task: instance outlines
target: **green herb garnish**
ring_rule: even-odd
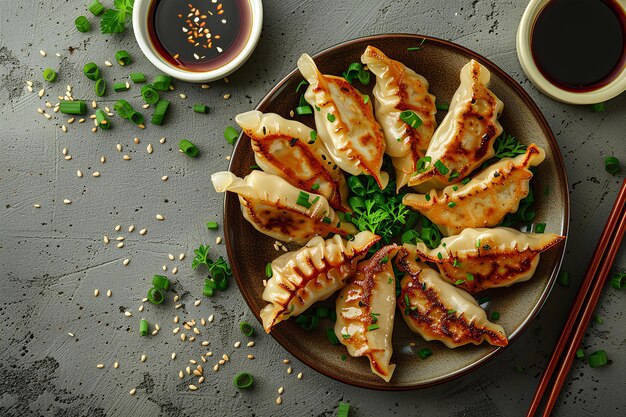
[[[106,10],[102,16],[101,21],[101,31],[103,34],[118,33],[123,33],[128,22],[129,22],[132,15],[134,0],[114,0],[114,8]]]

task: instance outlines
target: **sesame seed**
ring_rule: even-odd
[[[185,333],[181,333],[180,337],[181,341],[185,341],[186,339],[186,335]]]
[[[238,341],[234,343],[234,347],[237,348],[239,348],[241,346],[241,342],[239,341]]]
[[[143,228],[145,229],[141,229],[139,233],[141,234],[139,235],[145,235],[147,233],[147,229]]]
[[[129,311],[125,311],[124,314],[126,317],[131,317],[132,315],[133,314]]]
[[[179,95],[181,99],[185,99],[188,97],[184,94],[182,93],[180,94]]]
[[[136,393],[136,388],[132,388],[129,392],[130,395],[135,395]]]
[[[36,203],[32,205],[34,206],[32,207],[36,208],[40,208],[42,206],[40,204]]]
[[[195,336],[191,336],[189,339],[190,342],[194,342],[196,339],[196,337]]]
[[[115,239],[118,241],[124,241],[125,239],[125,237],[123,236],[119,236]]]
[[[179,332],[180,328],[181,327],[177,327],[173,329],[173,333],[176,334]]]
[[[92,173],[92,176],[95,177],[100,177],[100,172],[96,171]]]
[[[175,322],[173,323],[178,323],[179,321],[179,317],[177,316],[175,316],[173,320]]]
[[[171,359],[174,360],[175,360],[176,356],[176,354],[174,351],[171,355]]]
[[[213,368],[214,371],[217,372],[219,368],[219,364],[216,364]]]
[[[153,148],[152,144],[148,144],[146,149],[147,149],[148,154],[152,154],[153,150]]]
[[[288,359],[283,359],[283,364],[289,364],[290,362],[290,360]]]
[[[71,204],[71,200],[67,199],[65,199],[63,200],[64,204]]]
[[[135,226],[134,225],[130,225],[128,229],[128,232],[133,232],[135,230]]]
[[[225,354],[223,354],[222,358],[224,359],[222,360],[229,361],[229,356]]]
[[[131,259],[126,258],[128,259],[124,259],[123,261],[123,265],[126,266],[129,264],[130,260]]]
[[[185,254],[183,253],[182,252],[179,256],[179,260],[183,260],[185,258]]]
[[[278,398],[277,396],[276,403],[276,404],[280,404],[278,405],[282,404],[282,398],[280,395]]]
[[[200,344],[203,346],[207,346],[209,345],[209,341],[204,341]]]
[[[295,114],[293,110],[290,110],[289,115],[290,113],[290,117],[294,117]]]
[[[198,327],[194,327],[193,330],[194,333],[199,335],[200,333],[199,329],[196,328]]]
[[[216,244],[220,244],[222,240],[222,239],[219,235],[216,239]]]
[[[200,320],[200,324],[203,326],[205,326],[206,322],[204,318],[201,318]]]
[[[122,146],[121,144],[117,144],[116,147],[117,151],[121,152],[122,150]]]
[[[210,315],[208,318],[208,322],[211,323],[212,323],[214,319],[214,315]]]
[[[201,304],[201,300],[199,299],[195,301],[194,304],[195,306],[199,306]]]
[[[164,137],[162,137],[159,141],[159,143],[164,144],[166,142],[166,138]]]
[[[116,225],[115,227],[115,231],[120,231],[121,229],[121,225]]]
[[[284,390],[284,386],[283,388],[282,386],[278,388],[278,394],[283,394]]]
[[[200,372],[201,371],[195,370],[191,373],[194,373],[192,374],[199,377],[203,374]]]
[[[168,259],[173,260],[175,259],[174,254],[173,256],[170,252],[170,254],[168,254]]]
[[[265,279],[264,278],[262,282],[264,287],[268,286],[267,285],[267,280]]]
[[[205,378],[206,377],[202,376],[198,379],[198,383],[201,384],[204,382]]]
[[[189,389],[192,391],[194,391],[198,389],[199,388],[195,385],[191,384],[190,386],[189,384]]]
[[[33,86],[33,82],[29,80],[27,80],[26,83],[28,86]]]
[[[97,103],[94,99],[91,104],[92,108],[97,108]]]
[[[116,245],[117,247],[118,248],[123,248],[124,246],[124,242],[120,242]]]
[[[180,379],[183,379],[184,377],[184,373],[181,369],[181,371],[179,371],[178,375]]]
[[[301,372],[299,373],[298,373],[297,377],[298,379],[302,379],[303,375],[303,373]]]
[[[112,295],[112,291],[109,289],[106,294],[108,296],[106,297],[111,297]]]
[[[291,374],[293,371],[291,367],[288,367],[287,372],[289,374]]]
[[[105,367],[105,365],[103,364],[98,364],[95,366],[99,369],[101,369]]]
[[[171,274],[176,274],[178,271],[178,267],[174,267],[171,272],[173,273]]]
[[[120,368],[119,367],[119,362],[115,361],[117,362],[114,362],[113,367],[116,369]]]
[[[143,354],[140,359],[141,362],[145,362],[147,358],[148,357],[144,354]]]
[[[104,243],[107,244],[108,244],[110,240],[109,239],[107,235],[104,235],[103,240]]]
[[[251,342],[248,342],[246,346],[249,347],[253,347],[255,344],[255,342],[253,341],[249,341]]]
[[[29,92],[33,92],[33,90],[32,86],[28,86],[26,87]]]
[[[105,65],[109,67],[113,66],[112,65],[112,64],[111,62],[107,60],[107,61],[104,62]]]
[[[52,116],[46,113],[45,115],[44,113],[44,117],[49,120],[50,120]]]
[[[206,89],[210,88],[210,85],[206,84],[202,84],[201,87],[202,89]]]
[[[232,156],[229,155],[225,156],[226,161],[227,160],[230,160],[232,158],[230,157]]]
[[[279,251],[280,249],[276,243],[275,242],[273,246],[276,251]]]
[[[131,157],[130,156],[126,154],[126,155],[123,156],[123,159],[126,160],[131,160]]]
[[[67,131],[67,127],[64,125],[63,124],[61,128],[64,133],[68,132]]]
[[[133,141],[135,144],[139,144],[140,143],[140,139],[138,137],[134,137],[133,140]]]
[[[39,52],[41,56],[46,57],[47,55],[47,53],[45,51],[41,50]]]
[[[248,354],[247,357],[248,359],[253,360],[255,358],[254,355],[250,354]]]
[[[148,300],[147,296],[146,298],[145,296],[142,300],[143,303],[147,302]]]
[[[161,177],[162,181],[166,181],[168,180],[168,176],[166,175]]]
[[[220,360],[219,359],[218,364],[221,365],[225,364],[225,361],[224,360]]]
[[[78,123],[84,123],[85,119],[84,118],[80,118],[78,121]]]
[[[231,96],[231,95],[229,92],[228,94],[226,94],[222,97],[226,100],[228,100]]]
[[[59,53],[55,53],[55,56],[60,57],[61,57],[61,54]]]
[[[43,89],[39,90],[38,95],[40,97],[42,97],[45,93],[45,89],[41,88]]]
[[[75,120],[75,118],[71,117],[73,118],[68,119],[67,123],[70,124],[72,124]]]
[[[212,351],[208,351],[205,355],[209,357],[213,355],[213,352]]]
[[[126,89],[129,89],[130,87],[130,86],[129,82],[126,82]]]
[[[153,330],[151,334],[153,335],[157,335],[158,334],[158,330],[156,329],[154,330]]]
[[[175,295],[173,300],[175,301],[173,302],[177,302],[180,298],[179,295]]]
[[[165,265],[163,265],[162,268],[163,271],[167,271],[167,266]]]
[[[141,305],[138,307],[138,311],[140,312],[143,312],[144,311],[144,307],[145,306]]]
[[[99,293],[99,291],[100,290],[96,289],[94,291],[94,296],[97,297],[98,297]]]
[[[157,214],[156,217],[157,220],[164,220],[164,216],[160,214]]]
[[[72,156],[70,155],[68,155],[63,158],[66,160],[71,160],[72,158]]]
[[[37,111],[38,113],[43,114],[44,114],[44,110],[40,108],[38,108]]]
[[[191,375],[191,369],[188,365],[186,368],[186,373],[189,375]]]

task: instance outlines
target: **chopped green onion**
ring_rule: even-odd
[[[243,373],[238,373],[234,378],[233,382],[235,386],[236,387],[240,389],[246,389],[250,388],[253,384],[253,379],[252,375],[246,372],[241,372]]]
[[[115,52],[115,58],[119,65],[123,66],[131,63],[131,58],[127,51],[123,50],[122,50]]]
[[[466,282],[466,280],[460,279],[459,279],[455,281],[454,285],[460,285]]]
[[[91,29],[90,24],[88,20],[85,16],[80,16],[75,19],[75,25],[78,31],[81,32],[87,32]]]
[[[450,182],[456,179],[460,176],[460,173],[458,171],[454,170],[452,170],[454,171],[450,174],[448,179]]]
[[[616,273],[614,277],[611,280],[611,286],[616,289],[622,289],[626,288],[626,273]]]
[[[162,125],[170,105],[170,101],[163,99],[159,99],[155,106],[155,108],[151,120],[151,124],[158,125]]]
[[[327,224],[331,224],[331,222],[332,220],[328,217],[325,216],[322,220],[323,223]]]
[[[131,115],[133,111],[134,111],[131,105],[125,100],[122,99],[117,101],[114,105],[114,109],[118,114],[121,118],[128,119]]]
[[[369,96],[367,95],[362,95],[364,104],[367,104],[369,101]]]
[[[597,113],[598,112],[604,112],[605,110],[605,103],[603,102],[599,103],[595,103],[591,105],[592,111]]]
[[[46,68],[43,73],[43,77],[45,81],[52,82],[54,82],[56,79],[57,78],[57,74],[54,70],[50,68]]]
[[[494,312],[491,312],[490,317],[491,320],[496,321],[500,319],[500,313],[496,311],[492,311]]]
[[[379,329],[381,327],[377,324],[372,324],[367,327],[368,332],[369,331],[371,331]]]
[[[272,267],[270,262],[269,261],[266,265],[265,272],[267,278],[271,278],[273,275]]]
[[[437,103],[436,105],[436,109],[439,110],[444,111],[448,111],[449,109],[449,104],[447,103]]]
[[[97,109],[95,113],[97,125],[102,129],[107,130],[110,128],[110,123],[107,115],[103,110],[99,109]]]
[[[239,135],[239,134],[235,128],[230,126],[227,126],[224,132],[224,137],[229,144],[233,145],[236,141]]]
[[[167,291],[168,291],[170,286],[170,282],[168,278],[162,275],[154,275],[152,281],[153,286],[160,289]]]
[[[327,120],[332,123],[333,122],[337,119],[336,118],[332,113],[327,113]]]
[[[603,318],[601,316],[595,315],[593,317],[594,322],[598,324],[603,324],[604,322]]]
[[[341,402],[340,401],[338,407],[336,417],[349,417],[350,405],[349,403]],[[345,355],[342,355],[342,360],[344,360]]]
[[[70,101],[64,101],[66,100],[60,102],[59,107],[59,111],[64,114],[80,115],[84,115],[87,111],[87,106],[85,102],[80,100]]]
[[[329,308],[325,307],[318,307],[317,306],[315,315],[320,318],[324,318],[329,317],[330,312]]]
[[[147,336],[148,334],[148,322],[144,319],[143,318],[140,322],[140,327],[139,325],[140,331],[140,335],[143,336]]]
[[[598,367],[602,367],[608,363],[608,359],[605,351],[603,350],[599,350],[597,351],[592,353],[588,356],[588,360],[590,367],[594,368]]]
[[[309,202],[310,195],[304,191],[300,191],[297,199],[296,204],[297,204],[308,209],[313,205]]]
[[[456,206],[456,203],[452,201],[451,201],[446,205],[450,208],[452,208]]]
[[[615,174],[619,172],[621,168],[620,169],[620,164],[618,159],[614,157],[610,156],[605,158],[605,169],[608,173],[613,174]]]
[[[422,125],[422,121],[420,117],[414,112],[410,110],[405,110],[400,113],[400,119],[407,124],[412,128],[416,128]]]
[[[193,158],[197,156],[199,153],[199,149],[191,142],[188,140],[184,139],[179,142],[179,149],[188,156]]]
[[[486,303],[490,301],[489,297],[488,297],[484,296],[486,297],[481,297],[477,298],[477,301],[479,305],[485,304]]]
[[[325,333],[326,333],[326,337],[332,345],[336,345],[339,344],[339,340],[336,335],[333,328],[326,328]]]
[[[557,277],[557,282],[562,285],[565,286],[569,286],[569,276],[568,272],[564,271],[560,271]]]
[[[206,278],[204,284],[203,291],[203,295],[207,297],[213,297],[216,289],[217,289],[217,285],[213,279],[210,279]]]
[[[434,167],[443,175],[447,175],[450,170],[440,161],[442,160],[438,160],[434,163]]]
[[[466,275],[466,280],[469,281],[474,281],[474,275],[468,272],[464,275]],[[457,259],[455,259],[455,262],[457,262]]]
[[[149,84],[144,86],[141,89],[141,94],[144,101],[149,104],[154,104],[158,102],[159,100],[159,94],[157,93],[152,85]]]
[[[206,224],[207,229],[212,230],[216,230],[218,229],[218,225],[217,223],[212,221],[208,221]]]
[[[228,287],[228,283],[227,278],[226,276],[222,274],[214,278],[217,288],[221,291],[225,291]]]
[[[576,358],[581,359],[583,359],[585,356],[584,352],[582,348],[579,348],[576,352]]]
[[[461,184],[465,185],[471,181],[471,179],[469,178],[464,178],[461,182]]]
[[[91,62],[84,65],[83,70],[84,75],[89,79],[96,81],[100,78],[100,72],[99,68],[95,63]]]
[[[317,138],[317,132],[313,130],[310,133],[310,138],[311,138],[308,143],[309,144],[314,144]]]
[[[318,325],[319,323],[319,319],[317,316],[311,315],[301,315],[297,317],[296,322],[303,330],[308,331],[315,329]]]
[[[449,310],[447,310],[447,314],[451,315],[456,313],[457,311],[453,309]]]
[[[311,187],[311,189],[315,191],[318,190],[319,190],[320,186],[320,184],[318,183],[314,183]]]
[[[149,302],[153,304],[160,304],[164,301],[164,297],[162,292],[159,288],[153,287],[148,291],[148,295],[147,297]]]
[[[240,323],[239,327],[241,331],[245,336],[250,337],[254,334],[254,329],[250,323],[244,321]]]
[[[347,181],[349,188],[356,194],[361,197],[365,196],[366,192],[365,187],[357,176],[350,176]]]
[[[546,223],[537,223],[535,226],[535,233],[544,233],[546,227]]]
[[[430,201],[431,199],[431,198],[430,194],[425,194],[424,197],[426,201]]]
[[[424,156],[417,161],[416,166],[416,172],[418,173],[422,173],[426,171],[430,166],[433,159],[429,156]]]
[[[144,124],[145,119],[143,115],[142,114],[138,112],[133,110],[130,114],[128,119],[135,124],[139,126]]]
[[[437,257],[439,260],[443,259],[443,256],[441,252],[439,252],[437,253]]]
[[[312,114],[312,110],[311,106],[307,105],[303,106],[300,106],[296,107],[295,112],[299,115],[303,115]]]
[[[425,359],[433,354],[432,350],[428,348],[424,348],[419,351],[418,350],[418,354],[421,359]]]
[[[103,78],[98,78],[95,83],[94,90],[96,95],[100,97],[104,96],[106,93],[106,84]]]
[[[162,91],[167,91],[171,88],[170,87],[172,81],[172,78],[166,75],[160,74],[154,78],[153,85],[154,89]]]
[[[118,92],[125,91],[129,89],[129,87],[126,82],[119,82],[121,83],[116,83],[113,85],[114,91]]]
[[[295,91],[298,92],[299,92],[299,89],[304,86],[308,86],[310,84],[305,80],[301,80],[297,87]]]
[[[91,4],[88,6],[88,10],[95,16],[97,16],[101,14],[104,10],[105,9],[103,5],[101,4],[99,0],[92,0]]]
[[[144,74],[139,72],[135,73],[131,73],[130,76],[131,81],[133,81],[133,83],[142,83],[146,82],[146,78]]]
[[[203,104],[195,104],[193,107],[193,111],[197,113],[201,113],[206,114],[209,112],[209,107]]]

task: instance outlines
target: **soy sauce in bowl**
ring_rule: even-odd
[[[233,60],[242,52],[250,37],[252,25],[252,10],[249,0],[152,0],[148,13],[148,32],[150,40],[158,54],[173,67],[192,72],[202,72],[214,70],[224,66]]]
[[[533,25],[530,45],[533,59],[542,75],[554,85],[565,90],[576,92],[594,91],[610,83],[621,73],[626,64],[626,13],[617,0],[551,0],[539,13]]]

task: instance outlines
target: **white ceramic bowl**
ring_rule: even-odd
[[[535,22],[538,15],[550,0],[531,0],[528,5],[523,15],[517,31],[517,38],[516,43],[518,58],[523,69],[526,75],[535,86],[546,95],[556,100],[567,103],[574,104],[587,104],[600,103],[608,100],[618,95],[626,90],[626,66],[613,81],[606,85],[593,91],[579,92],[574,92],[561,89],[550,82],[541,74],[533,58],[530,47],[532,30]],[[626,0],[618,0],[619,4],[626,10]]]
[[[234,72],[250,57],[258,42],[261,34],[263,15],[263,11],[262,0],[249,0],[252,13],[252,24],[249,38],[243,49],[234,59],[223,66],[213,70],[199,72],[182,70],[173,66],[161,57],[154,47],[148,33],[148,12],[150,4],[156,0],[135,0],[132,19],[135,37],[143,53],[150,61],[154,65],[161,71],[178,79],[189,82],[200,83],[213,81],[224,77]]]

